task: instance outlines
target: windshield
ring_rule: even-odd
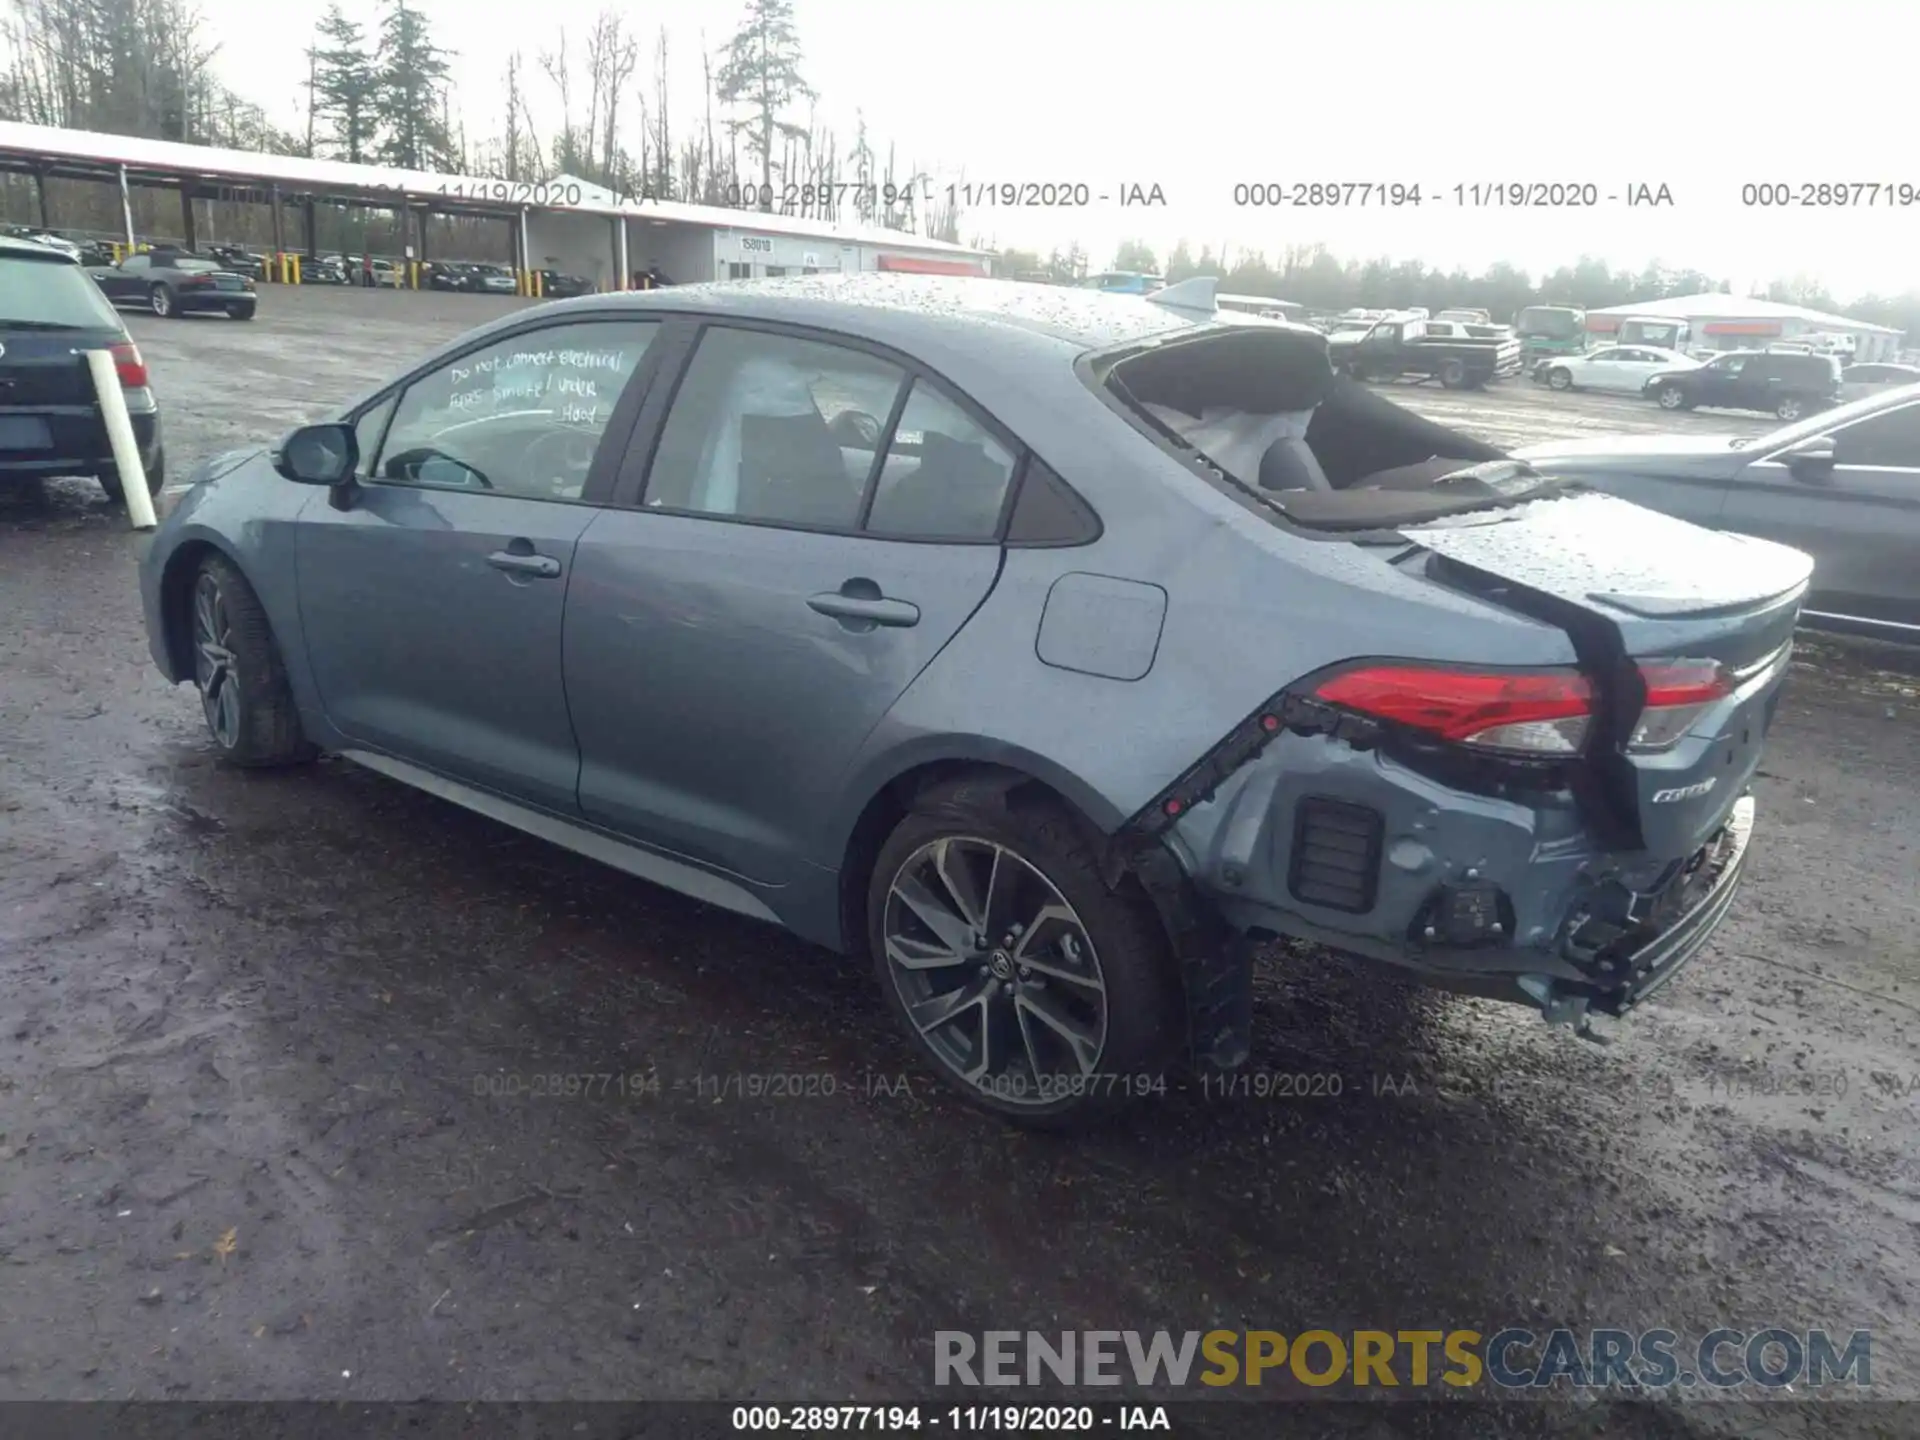
[[[1771,450],[1796,443],[1800,440],[1827,433],[1855,420],[1911,401],[1920,395],[1920,384],[1889,387],[1881,392],[1850,403],[1824,410],[1811,417],[1756,437],[1737,437],[1731,441],[1731,448],[1742,449]]]
[[[0,256],[0,327],[11,325],[38,328],[91,328],[121,329],[119,319],[97,286],[76,264],[51,257],[45,260]]]

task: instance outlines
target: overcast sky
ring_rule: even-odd
[[[1160,5],[1014,0],[793,0],[809,79],[821,96],[819,115],[850,136],[855,108],[909,160],[953,180],[1086,182],[1095,194],[1159,185],[1164,208],[970,209],[962,236],[1044,250],[1079,239],[1098,266],[1129,236],[1166,250],[1175,240],[1267,250],[1322,241],[1344,257],[1390,256],[1478,270],[1501,258],[1539,272],[1589,253],[1634,269],[1652,260],[1746,283],[1802,274],[1825,282],[1839,299],[1920,285],[1920,208],[1745,208],[1743,182],[1890,182],[1919,192],[1913,49],[1887,26],[1905,7],[1880,0],[1829,0],[1817,6],[1713,0],[1444,0],[1347,0],[1326,4],[1192,0]],[[558,102],[532,62],[565,31],[580,51],[602,0],[548,0],[528,10],[461,0],[416,0],[454,56],[455,96],[471,137],[497,132],[509,54],[526,52],[537,112],[551,128]],[[290,128],[304,128],[305,47],[292,11],[266,24],[254,0],[200,0],[228,82]],[[701,37],[716,48],[741,19],[739,0],[621,8],[648,45],[668,16],[678,125],[696,118]],[[1418,182],[1429,201],[1418,208],[1250,210],[1232,203],[1236,182]],[[1594,184],[1601,204],[1587,209],[1474,208],[1453,187],[1510,181]],[[1669,187],[1672,206],[1629,209],[1624,196],[1636,185]],[[373,21],[377,0],[344,0],[346,12]]]

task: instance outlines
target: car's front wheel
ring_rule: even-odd
[[[1789,422],[1797,420],[1806,413],[1805,402],[1799,398],[1790,396],[1780,398],[1774,409],[1775,416],[1780,420]]]
[[[1570,371],[1563,367],[1555,367],[1548,372],[1547,381],[1550,388],[1559,391],[1570,391],[1573,387],[1573,379]]]
[[[1688,408],[1685,395],[1676,387],[1670,385],[1658,387],[1655,392],[1655,399],[1662,409],[1674,411]]]
[[[868,893],[868,938],[884,992],[916,1049],[944,1080],[982,1107],[1025,1125],[1064,1129],[1102,1117],[1128,1102],[1164,1090],[1163,1072],[1180,1045],[1183,1004],[1167,936],[1150,901],[1136,891],[1108,886],[1076,818],[1051,799],[1023,801],[1000,779],[975,776],[935,788],[900,822],[879,853]]]
[[[283,663],[264,608],[245,576],[225,557],[212,554],[200,563],[191,591],[190,636],[193,649],[193,676],[209,730],[225,761],[248,769],[281,766],[309,759],[315,752],[304,736]]]

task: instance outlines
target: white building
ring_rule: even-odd
[[[47,178],[87,180],[118,187],[128,247],[135,243],[131,187],[161,188],[179,193],[184,240],[191,249],[196,239],[194,200],[261,204],[271,208],[275,251],[299,252],[295,228],[311,236],[313,204],[324,202],[388,211],[404,218],[406,260],[430,260],[428,216],[435,214],[489,217],[503,223],[519,271],[554,270],[586,277],[604,290],[628,288],[652,266],[676,283],[838,270],[881,270],[949,274],[988,274],[987,252],[892,229],[837,225],[809,217],[621,197],[571,176],[535,183],[410,171],[297,156],[284,156],[0,121],[0,169],[36,177],[44,226]],[[289,225],[288,210],[309,215],[306,227]]]
[[[1610,307],[1586,312],[1589,335],[1602,344],[1614,336],[1623,318],[1644,317],[1686,321],[1692,336],[1683,349],[1735,350],[1765,348],[1768,344],[1813,335],[1841,335],[1854,337],[1856,360],[1892,360],[1902,345],[1901,331],[1803,307],[1750,297],[1711,292]]]

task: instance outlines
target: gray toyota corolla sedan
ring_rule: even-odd
[[[1695,527],[1532,470],[1335,375],[1317,331],[1214,311],[1210,280],[1139,298],[995,281],[856,275],[593,296],[524,310],[470,333],[324,423],[206,465],[145,556],[142,584],[153,655],[170,680],[195,683],[218,751],[238,766],[287,765],[326,750],[658,883],[873,960],[885,995],[928,1064],[981,1105],[1029,1122],[1065,1124],[1149,1090],[1182,1051],[1209,1067],[1245,1060],[1253,947],[1265,936],[1306,937],[1463,991],[1515,1000],[1577,1030],[1644,1000],[1696,952],[1729,908],[1748,850],[1756,770],[1811,566],[1798,550]]]

